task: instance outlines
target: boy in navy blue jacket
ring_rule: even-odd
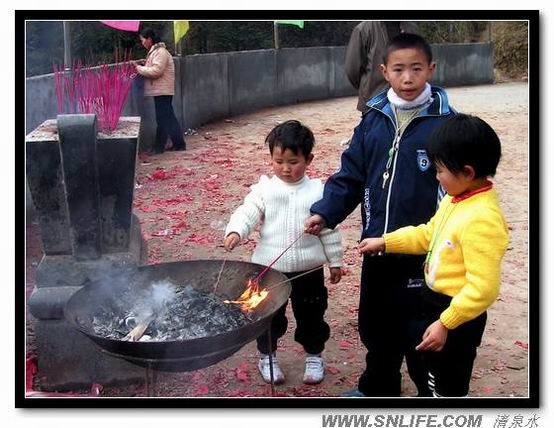
[[[381,70],[390,87],[367,102],[369,109],[355,129],[349,148],[342,154],[340,170],[330,178],[325,185],[323,199],[311,206],[312,216],[305,221],[306,232],[316,234],[324,227],[333,228],[342,221],[361,203],[363,229],[361,239],[381,236],[385,233],[407,225],[425,223],[432,217],[443,194],[435,177],[436,172],[427,155],[426,146],[432,129],[455,112],[449,106],[447,96],[443,89],[429,86],[435,67],[429,43],[415,34],[403,33],[392,39],[387,48]],[[373,257],[364,255],[361,278],[358,328],[362,342],[367,349],[366,368],[359,380],[358,388],[344,396],[399,396],[401,391],[401,364],[405,356],[409,373],[417,387],[419,396],[430,396],[427,371],[424,367],[421,356],[415,349],[423,332],[419,294],[423,283],[423,256],[386,254]]]

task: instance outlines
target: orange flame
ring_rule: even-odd
[[[241,294],[237,300],[225,300],[224,303],[231,304],[241,304],[241,310],[245,312],[253,309],[257,306],[266,298],[269,293],[269,290],[260,290],[259,283],[256,281],[249,280],[245,291]]]

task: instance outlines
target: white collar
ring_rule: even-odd
[[[276,182],[285,186],[290,186],[294,187],[299,186],[305,183],[309,179],[307,175],[304,175],[304,177],[296,182],[292,183],[287,182],[281,179],[275,175],[274,174],[272,178],[276,181]]]
[[[432,102],[431,91],[431,87],[429,83],[426,83],[424,89],[414,100],[410,101],[405,100],[397,95],[394,90],[390,88],[387,93],[387,97],[389,101],[396,109],[403,110],[410,110],[428,103]]]

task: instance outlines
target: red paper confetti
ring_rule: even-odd
[[[165,170],[161,169],[157,169],[152,175],[152,179],[157,180],[164,180],[168,178],[167,174],[166,174]]]
[[[338,368],[334,367],[327,367],[326,370],[329,373],[333,375],[340,373],[340,370]]]
[[[521,340],[517,340],[513,343],[517,346],[525,350],[528,350],[528,343],[520,341]]]
[[[26,359],[26,390],[28,391],[32,391],[33,383],[33,379],[34,375],[38,372],[37,366],[37,362],[36,357],[30,357]]]
[[[248,363],[242,363],[240,366],[235,369],[235,375],[238,380],[244,382],[248,382],[250,379],[250,372]]]
[[[208,394],[209,390],[209,389],[208,385],[204,384],[203,384],[195,387],[194,394],[196,396],[200,396]]]
[[[353,345],[350,341],[346,340],[343,340],[339,342],[339,348],[342,349],[349,349],[353,347]]]

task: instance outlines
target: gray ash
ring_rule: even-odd
[[[122,340],[138,323],[155,313],[156,317],[147,328],[141,341],[181,341],[216,335],[237,329],[253,322],[237,305],[224,303],[222,298],[213,294],[198,290],[188,285],[178,287],[166,281],[155,284],[137,294],[137,290],[127,289],[115,298],[111,307],[98,308],[92,319],[92,327],[95,334],[110,339]]]

